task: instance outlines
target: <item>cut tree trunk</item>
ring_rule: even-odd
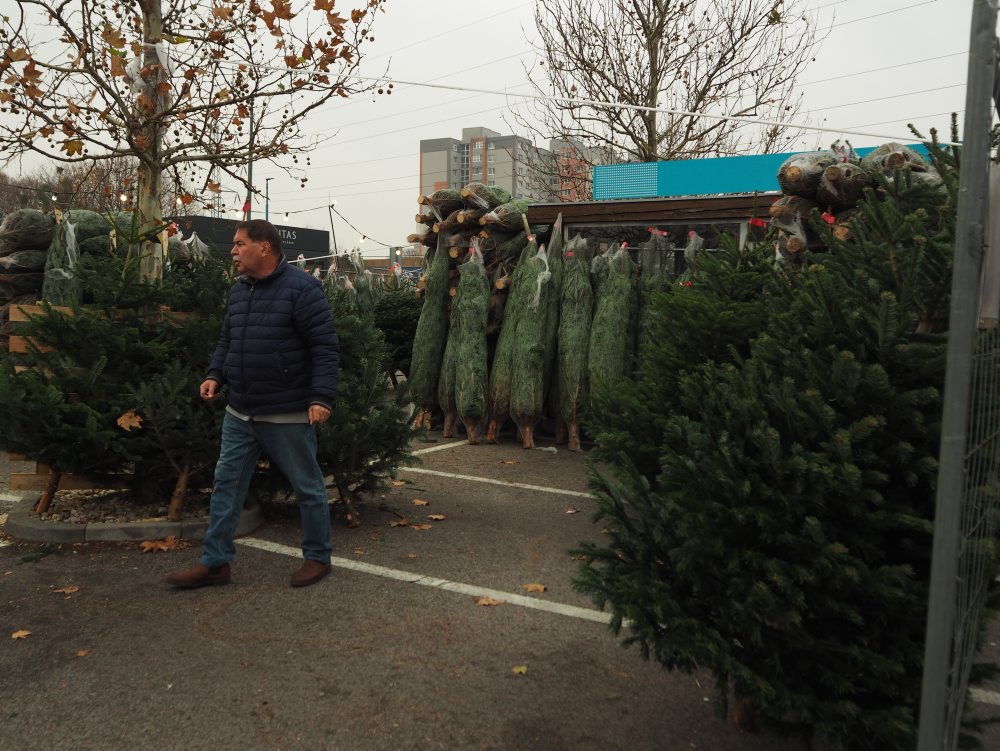
[[[182,511],[185,498],[187,493],[191,472],[191,468],[185,465],[180,471],[169,502],[167,513],[168,520],[173,521],[180,521],[182,517]]]
[[[50,474],[46,485],[33,512],[37,515],[47,512],[57,491],[62,472],[56,468],[50,466]]]

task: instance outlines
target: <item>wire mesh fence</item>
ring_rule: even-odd
[[[957,748],[961,729],[964,702],[976,654],[982,604],[993,573],[997,516],[1000,511],[1000,329],[993,328],[979,333],[972,363],[972,387],[965,468],[966,478],[961,506],[962,514],[951,662],[948,682],[944,748]]]

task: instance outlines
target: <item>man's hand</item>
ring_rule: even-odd
[[[200,386],[200,395],[203,400],[210,401],[216,399],[219,395],[219,382],[213,379],[206,379]]]
[[[314,404],[309,406],[308,416],[310,424],[320,424],[326,422],[329,418],[331,414],[331,410],[328,408],[318,404]]]

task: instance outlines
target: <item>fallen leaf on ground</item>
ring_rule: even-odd
[[[432,529],[434,525],[428,524],[411,524],[411,529],[419,531],[423,531]]]
[[[429,502],[425,500],[421,499],[415,499],[411,502],[415,506],[425,506],[429,505]]]
[[[54,593],[72,594],[79,591],[79,587],[71,585],[53,590]]]
[[[398,520],[393,520],[389,522],[389,527],[402,527],[409,526],[409,520],[405,517]]]
[[[407,558],[411,559],[415,559],[418,557],[417,554],[413,553],[408,553],[407,556]]]
[[[352,551],[353,554],[358,555],[364,555],[365,551],[363,549],[359,548],[354,548]]]
[[[575,561],[581,561],[586,559],[586,556],[582,554],[576,554],[571,556],[571,559]]]
[[[526,665],[520,665],[512,668],[511,673],[518,675],[523,675],[527,673],[528,669]]]
[[[436,521],[444,521],[447,517],[442,514],[430,514],[426,516],[428,519]]]
[[[538,583],[528,583],[520,585],[529,592],[546,592],[546,586],[542,584]]]
[[[74,656],[79,657],[85,657],[89,655],[90,654],[90,650],[82,649],[75,652]]]
[[[475,605],[480,606],[496,606],[504,603],[504,601],[484,596],[474,598]]]
[[[12,575],[14,571],[10,570],[6,570],[3,575],[5,576]]]
[[[142,424],[142,417],[136,413],[132,408],[119,417],[116,422],[118,426],[129,432],[134,428],[140,428]]]
[[[574,506],[571,505],[566,508],[564,513],[569,514],[575,514],[580,512],[580,509]]]
[[[504,465],[515,465],[519,463],[519,461],[517,460],[500,460],[497,464]]]
[[[150,540],[142,541],[139,546],[143,552],[165,552],[179,547],[175,536],[171,535],[162,540]]]
[[[406,485],[406,482],[402,480],[394,480],[390,482],[393,487],[401,487]]]
[[[28,637],[32,632],[28,630],[22,630],[14,631],[11,635],[11,639],[23,639]]]

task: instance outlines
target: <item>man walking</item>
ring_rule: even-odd
[[[223,385],[228,386],[228,398],[210,508],[210,520],[199,564],[190,569],[167,576],[166,582],[177,587],[190,588],[230,583],[230,563],[235,556],[234,534],[257,460],[262,449],[289,479],[301,508],[303,565],[291,576],[291,587],[302,587],[318,582],[330,572],[330,518],[324,478],[316,459],[316,425],[328,420],[337,386],[339,347],[332,314],[320,283],[305,271],[285,261],[278,232],[268,221],[252,220],[238,224],[231,253],[240,279],[231,287],[226,315],[206,380],[200,386],[200,396],[207,401],[217,398]]]

